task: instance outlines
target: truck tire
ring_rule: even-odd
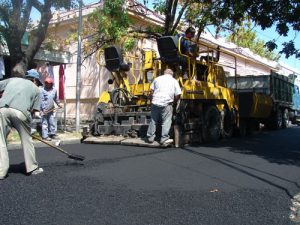
[[[221,133],[221,121],[220,114],[216,106],[210,106],[205,110],[204,115],[204,122],[202,130],[202,135],[204,143],[205,142],[214,142],[218,140],[219,140]]]
[[[282,128],[284,129],[288,127],[289,121],[289,113],[288,109],[284,109],[286,110],[283,110],[282,123]]]
[[[278,111],[273,112],[273,114],[269,120],[267,121],[266,125],[269,130],[274,130],[281,129],[282,127],[283,119],[283,115],[282,110],[278,109],[276,110]]]
[[[277,129],[281,129],[283,125],[283,113],[281,109],[278,109],[274,116],[274,121],[273,119],[274,124],[274,128]]]

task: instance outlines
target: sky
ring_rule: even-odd
[[[292,30],[289,32],[287,37],[280,36],[275,30],[275,28],[273,27],[269,29],[263,30],[258,27],[256,30],[258,38],[259,38],[267,42],[267,41],[275,39],[278,46],[278,52],[281,48],[282,43],[287,42],[291,41],[289,40],[294,40],[294,43],[296,48],[300,48],[300,32],[296,33],[296,32]],[[299,71],[300,69],[300,59],[296,59],[294,56],[290,56],[287,60],[283,54],[282,57],[281,56],[280,61],[294,68],[297,68]]]
[[[282,49],[281,48],[282,43],[287,42],[290,40],[294,39],[295,45],[296,48],[300,48],[300,33],[295,33],[294,31],[290,31],[287,37],[283,37],[281,36],[276,32],[274,27],[270,28],[271,29],[262,30],[258,27],[256,30],[258,38],[263,40],[266,42],[275,39],[278,46],[278,49],[275,51],[278,52]],[[296,59],[294,56],[290,56],[287,60],[283,54],[279,61],[293,68],[295,68],[300,71],[300,59]],[[87,5],[99,2],[99,0],[83,0],[83,4]],[[152,0],[148,0],[148,4],[147,7],[152,8],[152,3],[151,5]],[[35,11],[33,12],[32,13],[33,17],[38,17],[37,12]],[[143,2],[143,0],[138,0],[139,2]]]

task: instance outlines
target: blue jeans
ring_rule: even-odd
[[[156,136],[156,128],[157,124],[161,122],[162,129],[160,143],[162,143],[168,139],[169,139],[169,132],[172,122],[173,106],[171,105],[163,106],[159,106],[152,104],[151,107],[151,119],[147,132],[147,137],[150,142],[153,142]]]
[[[47,139],[48,135],[55,135],[56,133],[56,126],[55,122],[56,122],[53,111],[48,113],[48,114],[43,116],[42,119],[42,137]]]

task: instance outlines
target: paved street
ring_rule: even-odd
[[[9,151],[11,167],[8,178],[0,182],[0,193],[1,197],[0,206],[1,214],[0,225],[42,225],[46,224],[67,225],[198,225],[243,225],[247,224],[266,225],[280,225],[295,224],[289,218],[291,210],[293,196],[300,192],[300,127],[293,127],[288,129],[271,132],[265,132],[243,139],[236,138],[229,140],[224,140],[216,144],[188,147],[181,149],[170,148],[160,149],[113,145],[96,145],[82,144],[66,145],[60,146],[71,153],[84,155],[87,159],[82,162],[73,161],[55,150],[46,147],[37,149],[38,160],[46,172],[36,176],[25,176],[24,171],[22,150],[13,150]]]

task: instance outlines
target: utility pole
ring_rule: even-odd
[[[82,23],[82,0],[78,0],[79,2],[79,11],[78,30],[78,42],[77,61],[77,65],[76,84],[76,132],[79,132],[80,128],[80,91],[81,73],[81,41]]]

